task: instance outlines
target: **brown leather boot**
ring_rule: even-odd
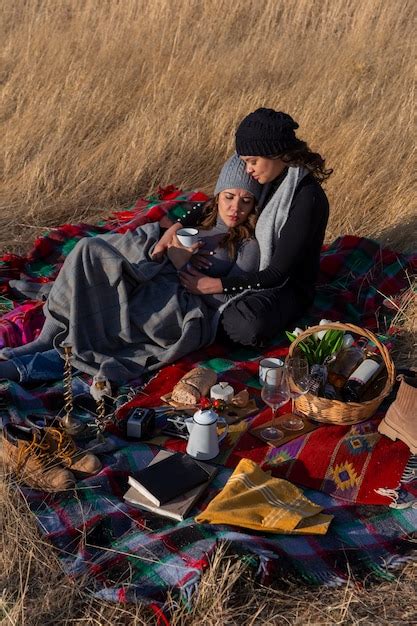
[[[19,479],[29,486],[46,491],[55,492],[71,489],[75,486],[75,477],[69,470],[62,467],[50,453],[48,444],[43,441],[41,432],[37,429],[23,427],[12,424],[5,424],[2,436],[3,454],[6,465],[15,472]]]
[[[47,426],[42,428],[43,440],[49,447],[50,454],[54,456],[59,463],[73,472],[77,478],[85,478],[98,473],[102,469],[102,465],[97,456],[78,449],[72,437],[60,428]]]
[[[389,408],[384,418],[378,427],[378,431],[393,440],[400,439],[409,447],[412,454],[417,454],[417,378],[403,376],[397,394],[396,398]]]

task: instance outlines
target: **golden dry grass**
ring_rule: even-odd
[[[24,250],[38,231],[65,220],[94,219],[105,210],[126,206],[139,196],[167,183],[209,190],[224,159],[233,151],[233,132],[240,118],[260,105],[289,111],[300,124],[299,135],[325,156],[334,173],[327,185],[331,206],[328,240],[344,232],[372,236],[401,250],[411,249],[416,243],[415,195],[414,42],[415,2],[372,0],[261,0],[257,2],[224,0],[4,0],[1,4],[0,34],[2,43],[0,132],[2,138],[0,204],[0,250]],[[241,563],[219,555],[204,577],[190,614],[173,604],[173,624],[415,624],[416,565],[408,564],[397,582],[359,588],[351,581],[342,589],[312,590],[279,582],[268,590],[257,585]],[[113,607],[93,600],[65,578],[53,550],[43,543],[23,501],[16,497],[5,480],[0,494],[2,535],[0,620],[5,624],[151,624],[154,620],[144,607]],[[411,286],[406,301],[398,303],[398,319],[404,329],[398,361],[413,364],[416,342],[416,301]]]
[[[410,246],[415,235],[415,200],[413,102],[414,55],[413,22],[416,12],[413,0],[394,2],[346,0],[263,0],[259,2],[223,0],[154,0],[150,3],[143,0],[5,0],[0,6],[3,48],[1,76],[3,87],[0,134],[3,138],[2,162],[4,173],[0,196],[3,249],[17,243],[25,246],[34,226],[48,226],[62,220],[97,215],[103,208],[120,207],[163,183],[210,189],[225,157],[232,151],[234,130],[240,118],[258,106],[269,106],[290,112],[300,124],[299,135],[324,154],[335,172],[327,185],[332,207],[328,238],[348,231],[378,237],[397,246]]]

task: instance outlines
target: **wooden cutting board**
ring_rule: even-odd
[[[306,416],[300,415],[295,416],[302,419],[304,423],[304,426],[302,430],[294,431],[289,431],[282,427],[281,423],[283,419],[287,419],[290,414],[285,414],[277,417],[275,424],[277,428],[283,431],[284,437],[278,440],[268,440],[262,437],[261,432],[267,427],[273,425],[271,420],[264,423],[249,430],[249,433],[260,439],[264,443],[266,443],[272,447],[278,447],[298,437],[316,429],[317,428],[323,425],[308,419]]]
[[[224,418],[228,424],[233,424],[247,417],[256,413],[259,409],[255,402],[252,398],[245,407],[228,406],[224,411],[216,411],[218,415]],[[171,395],[170,393],[160,397],[162,401],[176,408],[180,411],[183,411],[192,415],[200,408],[198,405],[189,405],[181,404],[171,400]]]

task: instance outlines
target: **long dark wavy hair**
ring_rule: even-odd
[[[318,153],[311,150],[305,141],[299,140],[298,141],[297,145],[287,151],[283,154],[277,155],[270,157],[275,159],[280,158],[287,164],[295,166],[304,166],[320,184],[321,183],[329,178],[329,176],[333,173],[333,169],[325,167],[325,159]]]
[[[258,216],[256,201],[254,208],[243,223],[235,227],[231,227],[221,240],[219,246],[226,249],[230,258],[235,259],[238,245],[241,241],[250,239],[254,237],[255,227]],[[198,227],[203,230],[210,230],[216,223],[218,215],[218,203],[219,193],[215,197],[206,202],[204,209],[203,220]]]

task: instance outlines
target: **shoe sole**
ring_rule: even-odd
[[[404,442],[409,448],[412,454],[417,454],[417,442],[411,439],[408,434],[401,429],[395,428],[391,423],[390,425],[387,421],[385,417],[381,422],[378,427],[378,431],[392,440],[395,441],[398,439]]]

